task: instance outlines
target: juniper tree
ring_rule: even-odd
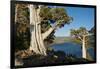
[[[30,19],[29,20],[28,26],[30,30],[30,44],[29,49],[35,52],[36,54],[47,55],[47,49],[44,43],[47,41],[52,42],[52,40],[53,40],[55,36],[54,37],[55,30],[60,28],[64,26],[66,24],[70,24],[70,23],[72,19],[72,17],[68,16],[67,12],[66,12],[65,8],[59,7],[51,7],[42,5],[38,5],[28,4],[27,7],[28,8],[27,11],[29,14],[26,18],[27,18],[26,20]],[[16,21],[17,20],[17,21],[20,19],[16,19],[17,17],[18,18],[17,14],[16,16],[17,13],[15,13],[15,18],[15,23]],[[25,16],[23,16],[22,19],[23,22],[24,20]],[[20,23],[22,22],[20,21],[19,21]]]
[[[71,33],[70,31],[72,37],[76,38],[78,40],[82,43],[82,56],[83,58],[87,58],[86,53],[86,46],[88,42],[88,36],[90,35],[87,29],[86,31],[86,28],[82,27],[81,27],[78,29],[71,29]]]

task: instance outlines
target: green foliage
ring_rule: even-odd
[[[94,27],[90,29],[89,32],[93,35],[89,36],[89,45],[87,46],[94,48],[95,48],[95,28]]]
[[[51,19],[52,15],[51,16],[50,8],[46,7],[48,6],[43,6],[45,7],[42,7],[40,13],[40,17],[42,17],[42,20],[46,20]]]
[[[71,35],[72,37],[73,35],[76,36],[80,36],[88,34],[86,28],[82,27],[78,28],[80,29],[71,29],[71,33],[70,31]]]
[[[85,29],[87,28],[81,27],[78,29],[71,29],[70,32],[71,36],[72,36],[78,39],[78,40],[83,39],[83,35],[87,35],[88,33],[89,32]]]
[[[47,21],[48,23],[48,20],[52,20],[55,21],[55,22],[58,27],[62,27],[66,24],[70,24],[70,23],[72,19],[72,17],[69,17],[68,14],[67,14],[65,9],[63,8],[51,8],[46,6],[46,7],[41,8],[40,14],[40,18],[41,17],[43,22]]]
[[[17,7],[17,23],[26,24],[30,23],[29,22],[29,13],[27,5],[23,4],[16,4],[15,7]]]
[[[17,22],[15,24],[15,34],[16,32],[15,39],[16,39],[15,48],[16,51],[26,49],[29,47],[30,42],[30,38],[29,25],[29,14],[27,6],[23,4],[16,4],[15,7],[17,6]]]
[[[71,16],[70,18],[66,12],[67,11],[63,8],[52,8],[51,11],[52,15],[52,19],[59,22],[56,22],[60,25],[61,24],[67,24],[65,23],[69,24],[71,19]]]
[[[95,31],[96,33],[95,27],[92,27],[89,31],[90,33],[94,35]]]

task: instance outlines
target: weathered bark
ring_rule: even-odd
[[[37,31],[36,35],[38,44],[39,44],[39,49],[42,55],[46,55],[46,46],[45,48],[44,43],[41,32],[41,26],[39,25],[37,25]]]
[[[85,40],[85,36],[83,36],[82,45],[82,57],[86,59],[86,51]]]
[[[36,21],[37,23],[36,18],[37,18],[36,15],[36,8],[35,10],[34,5],[30,5],[29,7],[30,11],[30,27],[31,37],[30,50],[33,50],[36,54],[40,54],[40,53],[37,46],[38,46],[36,39]]]
[[[29,6],[30,12],[30,27],[31,37],[30,50],[32,50],[37,54],[46,55],[46,46],[45,48],[44,43],[41,32],[41,25],[40,27],[41,20],[39,16],[40,8],[37,9],[33,6],[35,5],[31,5]]]
[[[47,31],[42,34],[43,40],[47,38],[54,30],[58,28],[57,25],[59,23],[55,22],[52,27],[50,27]]]

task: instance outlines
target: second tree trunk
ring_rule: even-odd
[[[83,36],[82,47],[82,58],[85,58],[86,60],[86,51],[85,40],[85,36]]]

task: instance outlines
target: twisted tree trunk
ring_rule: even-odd
[[[30,46],[30,50],[33,50],[36,54],[47,55],[46,52],[46,48],[44,44],[44,40],[41,32],[41,20],[39,16],[40,8],[36,9],[34,5],[29,5],[30,13],[30,27],[31,39]],[[48,32],[50,33],[52,31]],[[44,36],[45,36],[45,35],[44,34]],[[49,35],[49,34],[48,34],[48,35]]]

